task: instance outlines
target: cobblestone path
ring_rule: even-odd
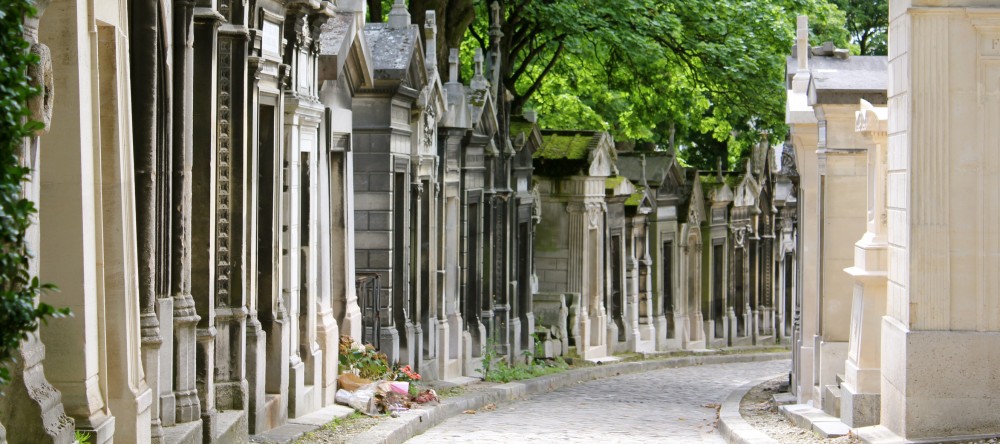
[[[525,400],[497,406],[496,410],[459,415],[408,441],[412,443],[528,443],[570,442],[603,444],[645,442],[670,443],[724,443],[716,428],[716,408],[732,390],[750,381],[788,371],[790,362],[786,360],[763,362],[710,365],[661,370],[585,382],[549,393],[537,395]]]

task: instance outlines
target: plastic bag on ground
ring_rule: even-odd
[[[335,402],[349,406],[360,412],[370,416],[378,414],[375,397],[375,388],[374,384],[369,384],[352,392],[340,388],[335,395]]]

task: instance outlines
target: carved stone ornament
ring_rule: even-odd
[[[737,247],[743,247],[744,245],[746,232],[745,229],[741,228],[734,231],[734,235]]]
[[[39,94],[29,99],[28,104],[32,120],[43,123],[44,127],[35,134],[40,135],[48,132],[50,128],[53,107],[54,89],[52,63],[50,50],[45,44],[35,43],[31,46],[31,53],[39,57],[39,63],[30,65],[28,69],[28,74],[31,80],[31,84],[39,90]]]
[[[423,125],[423,141],[426,147],[430,147],[434,145],[434,140],[436,125],[436,108],[432,105],[427,107],[424,114]]]
[[[600,204],[590,203],[592,204],[587,204],[587,212],[589,227],[591,229],[596,229],[600,227],[600,224],[602,212],[602,208]]]

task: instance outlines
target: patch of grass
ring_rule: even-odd
[[[84,431],[74,431],[74,439],[77,443],[82,444],[90,444],[92,436],[91,433]]]
[[[365,417],[365,415],[359,412],[355,411],[349,415],[341,418],[338,418],[324,425],[322,428],[331,431],[335,431],[339,427],[351,421],[361,418]]]
[[[442,399],[447,398],[459,396],[463,395],[465,392],[465,388],[462,386],[456,386],[452,387],[446,388],[440,390],[436,390],[438,397]]]
[[[789,352],[790,348],[782,346],[775,346],[771,347],[752,347],[728,348],[719,350],[719,354],[729,355],[736,354],[751,354],[772,353]]]
[[[502,360],[498,362],[493,370],[487,374],[486,380],[492,382],[506,383],[512,381],[528,379],[566,371],[570,367],[562,359],[558,358],[552,362],[546,361],[532,361],[531,364],[519,364],[511,365]]]

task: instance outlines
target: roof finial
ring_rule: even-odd
[[[646,158],[645,154],[640,154],[641,172],[641,183],[643,186],[648,188],[647,176],[646,173]]]
[[[503,32],[501,30],[500,17],[501,19],[500,8],[498,1],[493,1],[490,6],[492,19],[490,29],[490,35],[492,39],[492,44],[495,45],[499,44],[499,39],[503,36]]]
[[[409,26],[411,21],[411,17],[406,7],[404,0],[396,0],[388,16],[388,28],[393,29],[403,29]]]
[[[474,59],[475,63],[475,73],[470,85],[473,90],[486,90],[488,87],[488,83],[484,75],[483,69],[484,61],[484,55],[481,48],[477,47],[475,51]]]

